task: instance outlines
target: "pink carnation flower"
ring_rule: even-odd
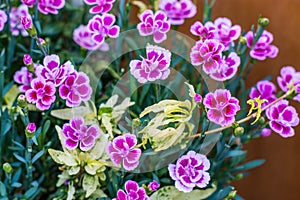
[[[15,72],[14,77],[14,81],[22,86],[19,87],[20,92],[26,92],[27,90],[31,89],[31,87],[30,85],[33,79],[33,74],[28,71],[27,67],[22,67],[21,70]]]
[[[192,191],[194,187],[196,187],[203,188],[207,186],[210,180],[210,176],[208,172],[207,171],[210,167],[210,163],[206,156],[201,154],[199,154],[193,151],[189,151],[186,156],[184,155],[178,159],[175,165],[174,164],[170,164],[168,168],[170,177],[175,181],[175,187],[180,191],[187,193]]]
[[[127,134],[116,137],[112,142],[110,142],[107,149],[111,159],[113,163],[118,167],[121,163],[125,170],[131,171],[135,169],[139,164],[139,159],[141,155],[141,150],[138,148],[134,148],[137,144],[137,140],[135,135],[131,134]]]
[[[23,63],[28,66],[28,65],[32,65],[33,63],[32,57],[28,54],[24,54],[23,59]]]
[[[56,92],[55,87],[53,83],[49,82],[46,83],[44,80],[37,78],[36,78],[31,81],[31,89],[27,90],[25,94],[27,101],[30,103],[36,104],[36,107],[40,110],[45,110],[49,109],[51,105],[55,100],[56,99],[55,92]]]
[[[204,106],[208,109],[207,116],[209,120],[213,122],[222,126],[226,126],[231,124],[235,121],[235,117],[236,113],[240,110],[239,101],[235,97],[231,97],[231,94],[229,90],[223,89],[219,89],[212,93],[208,93],[205,97],[203,101]]]
[[[104,42],[101,44],[100,45],[92,39],[93,34],[89,31],[88,27],[83,25],[81,25],[73,31],[73,40],[80,46],[88,50],[95,50],[108,51],[109,49],[108,43]]]
[[[131,180],[128,180],[125,184],[125,191],[119,189],[117,193],[117,198],[112,199],[115,200],[150,200],[150,199],[147,195],[145,190],[143,187],[139,187],[139,185],[135,182]]]
[[[93,18],[89,20],[88,27],[89,31],[92,33],[92,37],[93,41],[100,45],[103,44],[104,41],[106,36],[107,36],[111,38],[117,38],[119,34],[120,30],[120,27],[116,25],[112,25],[114,24],[116,20],[114,15],[110,14],[103,14],[102,16],[98,15],[94,16]]]
[[[234,40],[236,40],[240,37],[241,33],[241,27],[238,25],[236,25],[232,26],[232,23],[230,19],[221,17],[215,20],[214,23],[210,22],[208,22],[204,25],[210,30],[214,30],[214,38],[221,42],[225,47],[226,51],[232,45]]]
[[[44,79],[45,81],[54,83],[55,87],[57,87],[61,85],[66,79],[69,75],[75,72],[74,67],[69,60],[68,62],[67,62],[61,66],[60,65],[60,59],[57,55],[53,54],[49,55],[44,58],[43,65],[38,65],[36,69],[36,73],[38,77]]]
[[[7,21],[7,17],[6,13],[2,10],[0,10],[0,33],[4,28],[4,26]]]
[[[222,59],[218,67],[216,68],[212,68],[209,74],[212,79],[219,81],[223,81],[231,79],[236,73],[240,64],[240,58],[235,52],[231,52],[226,59],[226,57],[225,57]]]
[[[280,88],[285,92],[289,91],[289,87],[293,86],[297,87],[296,92],[299,94],[293,98],[300,103],[300,72],[297,72],[294,67],[290,66],[286,66],[281,69],[280,74],[282,76],[277,77],[277,81]]]
[[[154,40],[156,43],[160,43],[165,40],[167,39],[167,37],[166,33],[170,30],[170,22],[167,21],[167,17],[165,13],[164,12],[159,10],[154,15],[152,10],[145,10],[139,17],[141,21],[137,26],[137,28],[141,36],[146,36],[153,35]]]
[[[88,11],[92,14],[105,13],[109,12],[112,8],[113,6],[113,2],[114,4],[115,0],[84,0],[85,3],[89,5],[96,5],[94,6]]]
[[[29,7],[32,7],[36,2],[36,0],[21,0],[22,3]]]
[[[58,14],[58,10],[63,8],[65,5],[65,0],[38,0],[38,10],[42,13],[46,15],[50,13],[51,14]]]
[[[100,135],[100,128],[96,125],[94,124],[90,126],[85,125],[84,123],[84,119],[81,117],[74,117],[67,123],[63,125],[62,133],[66,139],[64,144],[66,148],[67,148],[71,150],[75,149],[79,146],[82,151],[87,151],[91,149],[95,144],[96,140]]]
[[[183,24],[185,19],[187,18],[191,18],[196,14],[197,10],[196,6],[195,6],[191,0],[160,0],[159,3],[159,8],[164,11],[165,11],[168,17],[171,24],[174,25],[179,25]]]
[[[254,47],[250,52],[250,56],[255,59],[260,60],[265,60],[267,57],[274,58],[277,56],[279,50],[278,49],[276,46],[270,44],[273,42],[273,35],[269,32],[265,30],[264,30],[261,36],[257,42]],[[255,36],[254,35],[252,31],[249,31],[245,36],[245,37],[247,41],[247,45],[250,49],[252,46],[253,40]]]
[[[22,36],[28,36],[28,34],[24,27],[23,26],[21,22],[21,18],[24,17],[26,17],[31,20],[31,17],[29,13],[28,8],[26,5],[22,4],[18,7],[13,7],[11,10],[10,15],[9,13],[10,19],[10,29],[13,36],[17,36],[21,33]]]
[[[261,99],[265,99],[269,101],[264,103],[263,102],[262,107],[264,107],[270,103],[277,99],[276,94],[276,87],[272,82],[265,80],[262,81],[259,81],[256,86],[256,89],[255,87],[251,88],[251,90],[249,96],[252,99],[256,98],[260,96]]]
[[[82,101],[87,101],[91,98],[92,90],[91,86],[90,85],[90,81],[88,77],[85,73],[81,72],[74,72],[66,78],[65,82],[59,87],[59,94],[61,98],[66,100],[66,105],[69,107],[73,107],[78,106],[80,105]]]
[[[203,64],[203,69],[206,74],[210,74],[216,71],[219,67],[219,66],[222,62],[222,52],[224,49],[224,45],[213,39],[208,39],[210,40],[205,40],[204,42],[201,40],[196,42],[196,44],[192,49],[190,55],[191,63],[196,66],[201,66],[199,65]]]
[[[201,38],[203,41],[207,39],[213,39],[214,37],[214,30],[215,30],[214,28],[210,29],[203,25],[201,22],[198,21],[196,22],[190,27],[190,31],[193,35],[201,37]]]
[[[287,105],[290,103],[286,100],[282,100],[277,103],[268,109],[266,111],[266,115],[270,122],[269,121],[270,128],[281,136],[285,138],[294,136],[295,133],[293,128],[291,127],[298,126],[299,124],[299,119],[298,114],[295,108],[291,106]]]
[[[170,72],[169,65],[170,67],[171,57],[171,53],[167,50],[161,47],[150,45],[149,44],[146,48],[146,52],[147,58],[142,58],[142,61],[138,60],[132,60],[129,65],[130,65],[130,71],[132,75],[136,78],[138,82],[143,83],[148,82],[146,81],[164,80],[169,76]]]

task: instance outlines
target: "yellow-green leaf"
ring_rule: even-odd
[[[87,192],[86,193],[85,197],[87,198],[96,191],[97,187],[99,184],[98,178],[97,176],[93,176],[86,174],[85,174],[83,178],[83,182],[82,185],[83,189]]]
[[[59,164],[63,164],[69,166],[77,166],[78,164],[78,163],[75,158],[71,155],[64,152],[52,149],[48,149],[48,151],[50,155],[55,162]]]

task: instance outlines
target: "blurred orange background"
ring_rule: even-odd
[[[248,31],[253,24],[257,25],[258,16],[269,17],[270,23],[266,29],[274,35],[274,43],[279,49],[279,55],[274,59],[268,59],[255,65],[247,80],[247,87],[249,88],[262,79],[271,74],[273,77],[272,81],[277,85],[276,78],[279,74],[282,66],[290,65],[300,72],[300,0],[216,0],[212,16],[213,20],[219,17],[227,17],[231,19],[234,24],[240,24],[243,30]],[[244,178],[243,180],[234,182],[234,185],[238,191],[238,194],[247,200],[300,200],[300,125],[296,129],[296,135],[291,138],[285,139],[274,133],[267,138],[261,138],[245,145],[244,149],[248,150],[248,159],[250,160],[262,158],[266,159],[265,164],[257,168],[250,171],[250,176]],[[178,30],[192,37],[189,31],[190,26],[197,20],[202,21],[203,7],[204,0],[193,0],[197,5],[198,13],[194,18],[186,20],[184,25],[181,25]],[[292,102],[299,112],[300,114],[300,103]],[[135,14],[132,21],[138,21]],[[137,12],[137,8],[134,8],[133,14]],[[145,3],[150,1],[144,0]]]

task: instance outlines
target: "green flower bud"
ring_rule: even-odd
[[[244,128],[242,127],[238,127],[234,129],[234,135],[237,137],[242,136],[244,133]]]
[[[244,44],[248,43],[247,42],[246,38],[243,36],[242,35],[239,39],[239,43]]]
[[[260,122],[258,123],[262,125],[265,124],[265,118],[264,117],[260,117],[258,122]]]
[[[141,120],[139,118],[135,118],[134,120],[133,118],[133,122],[132,120],[133,125],[137,126],[137,127],[141,125]]]
[[[269,20],[268,18],[259,18],[258,20],[258,24],[265,27],[266,26],[268,25],[270,21]]]
[[[21,108],[26,108],[27,106],[27,102],[26,98],[24,94],[23,94],[19,95],[19,96],[17,100],[17,105]]]
[[[240,180],[244,177],[242,173],[240,173],[235,176],[235,180]]]
[[[7,173],[11,173],[12,169],[11,165],[8,163],[4,163],[3,166],[3,170]]]
[[[234,199],[236,197],[237,193],[237,192],[238,191],[234,190],[230,192],[227,197],[230,199]]]

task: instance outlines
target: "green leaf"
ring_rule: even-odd
[[[12,185],[12,187],[19,188],[23,185],[22,184],[18,182],[14,182]]]
[[[17,159],[22,162],[25,163],[26,163],[26,162],[25,158],[22,157],[16,153],[13,153],[13,154],[16,158]]]
[[[39,187],[35,187],[31,188],[27,191],[26,191],[24,195],[26,197],[24,198],[29,198],[33,196],[37,190],[38,188]]]
[[[74,117],[78,116],[87,117],[92,116],[96,116],[92,108],[85,106],[78,106],[80,107],[73,108],[69,108],[54,110],[51,111],[51,115],[57,118],[65,120],[69,120]]]
[[[232,150],[231,152],[230,150],[226,156],[226,158],[231,157],[241,156],[246,154],[246,151],[240,150]]]
[[[44,151],[44,149],[43,149],[37,153],[32,159],[32,164],[36,162],[42,155],[43,157]]]
[[[234,169],[234,172],[243,171],[251,169],[257,167],[261,165],[266,161],[262,159],[258,160],[251,161],[243,165],[239,166]]]
[[[0,181],[0,195],[3,197],[7,196],[7,193],[5,185],[4,186],[3,182]]]
[[[196,189],[189,193],[185,193],[178,190],[173,186],[166,186],[162,188],[158,190],[158,191],[151,195],[150,200],[200,200],[208,198],[208,197],[216,191],[216,187],[212,188],[203,189],[203,190]]]
[[[78,164],[78,163],[75,158],[71,155],[61,151],[59,151],[52,149],[48,149],[48,151],[50,155],[55,162],[59,164],[64,164],[68,166],[77,166]]]
[[[93,193],[96,191],[97,187],[99,184],[98,178],[97,176],[93,176],[85,174],[83,178],[82,186],[83,188],[86,192],[85,198],[86,197],[87,198]]]

